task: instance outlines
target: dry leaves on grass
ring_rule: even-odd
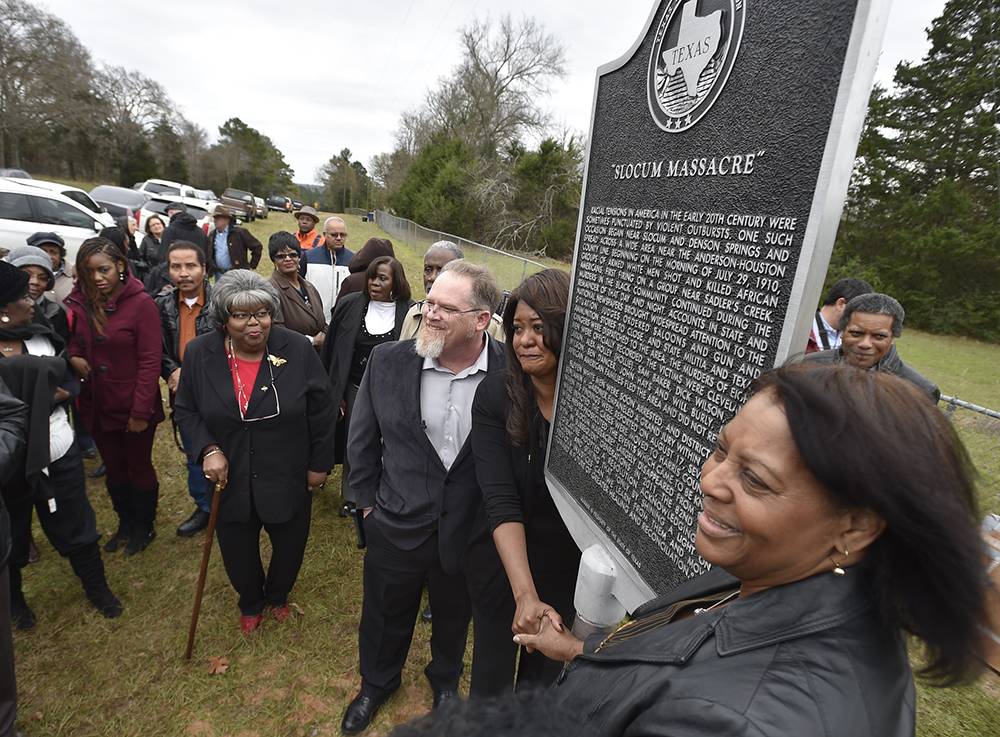
[[[213,656],[209,658],[209,675],[216,675],[223,674],[228,670],[229,664],[229,660],[224,656]]]

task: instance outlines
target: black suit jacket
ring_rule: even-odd
[[[279,359],[276,366],[265,354],[246,412],[247,418],[266,417],[281,409],[276,418],[245,422],[240,418],[222,332],[218,331],[197,337],[186,348],[175,406],[175,418],[192,440],[192,453],[199,454],[207,445],[219,444],[229,461],[229,483],[220,501],[220,518],[227,521],[248,521],[251,496],[258,515],[266,523],[280,523],[289,520],[308,496],[307,471],[329,471],[333,466],[333,447],[336,406],[331,397],[328,378],[311,343],[300,335],[279,326],[271,326],[267,353]],[[274,388],[270,386],[269,364],[273,372]]]
[[[437,531],[439,535],[439,550],[442,567],[449,573],[457,572],[469,542],[488,531],[472,455],[470,435],[450,469],[446,469],[423,429],[420,404],[421,373],[424,359],[416,354],[413,340],[378,345],[372,353],[353,409],[348,444],[350,467],[349,483],[357,495],[357,508],[374,507],[365,524],[377,524],[381,532],[398,547],[405,550],[415,549]],[[488,374],[504,369],[504,347],[488,336]]]

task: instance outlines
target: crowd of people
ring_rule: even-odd
[[[55,551],[68,559],[90,603],[108,619],[124,612],[105,575],[102,554],[140,555],[155,539],[159,486],[152,439],[168,415],[185,455],[192,511],[175,532],[188,538],[207,528],[213,495],[219,495],[217,537],[227,577],[236,593],[240,632],[252,637],[266,618],[284,622],[309,540],[313,493],[340,466],[341,516],[352,518],[365,550],[358,648],[360,683],[341,720],[344,735],[363,732],[400,684],[425,590],[430,604],[431,658],[425,668],[435,711],[407,733],[444,733],[443,721],[474,723],[500,699],[548,687],[551,707],[599,735],[745,734],[912,735],[915,696],[904,636],[915,635],[927,645],[926,675],[948,684],[972,673],[985,591],[977,537],[972,467],[945,417],[935,408],[938,388],[900,360],[894,344],[906,315],[897,301],[855,278],[836,282],[817,312],[805,358],[761,375],[741,411],[724,427],[702,469],[696,547],[713,570],[635,611],[623,626],[581,642],[570,631],[580,553],[545,484],[544,465],[570,289],[569,274],[552,268],[530,276],[504,300],[490,271],[467,261],[455,243],[437,242],[423,256],[424,301],[417,302],[390,240],[371,238],[356,254],[347,249],[347,222],[304,207],[296,214],[298,233],[274,232],[266,247],[274,270],[268,279],[256,273],[264,247],[221,206],[206,236],[181,208],[148,222],[140,245],[127,222],[84,242],[71,269],[58,234],[36,233],[0,260],[0,480],[6,512],[0,513],[0,737],[13,734],[14,684],[10,626],[30,631],[37,619],[22,590],[34,513]],[[83,455],[94,445],[118,526],[102,546],[86,488]],[[469,701],[458,696],[470,623],[474,629]],[[259,538],[263,529],[273,550],[265,571]]]

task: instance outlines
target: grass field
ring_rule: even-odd
[[[190,513],[183,461],[165,424],[158,433],[155,454],[161,485],[158,537],[147,551],[133,559],[106,555],[110,581],[127,607],[119,621],[107,622],[86,605],[73,574],[36,529],[43,560],[25,570],[25,591],[40,620],[34,631],[15,635],[20,699],[20,728],[27,737],[265,737],[314,737],[339,734],[339,720],[357,685],[357,623],[359,618],[361,557],[348,522],[337,517],[336,476],[317,494],[305,563],[292,599],[303,611],[284,624],[269,622],[249,640],[238,632],[236,600],[223,571],[217,549],[213,552],[194,661],[181,660],[203,538],[184,540],[174,536],[174,527]],[[1000,347],[915,333],[904,336],[900,349],[903,356],[950,393],[995,408],[1000,407]],[[993,735],[1000,720],[1000,687],[994,678],[960,689],[919,689],[919,736]],[[428,659],[428,626],[419,624],[401,690],[380,713],[369,735],[386,735],[394,724],[430,709],[431,692],[420,670]],[[955,420],[983,473],[984,506],[998,512],[1000,428],[958,413]],[[396,240],[396,252],[411,280],[415,297],[423,295],[420,273],[422,249]],[[110,533],[115,523],[102,482],[90,481],[89,488],[101,530]],[[275,215],[248,225],[263,243],[274,230],[295,228],[291,216]],[[349,246],[356,251],[371,235],[382,235],[374,225],[348,216]],[[212,657],[228,659],[226,673],[209,675]],[[266,258],[259,271],[271,272]]]

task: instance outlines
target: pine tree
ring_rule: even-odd
[[[899,298],[907,310],[907,324],[934,331],[959,333],[994,341],[1000,340],[1000,194],[998,190],[998,87],[1000,76],[1000,11],[995,0],[950,0],[928,31],[931,47],[922,62],[897,66],[894,91],[874,90],[843,221],[829,275],[830,280],[850,275],[865,277],[879,289]]]

